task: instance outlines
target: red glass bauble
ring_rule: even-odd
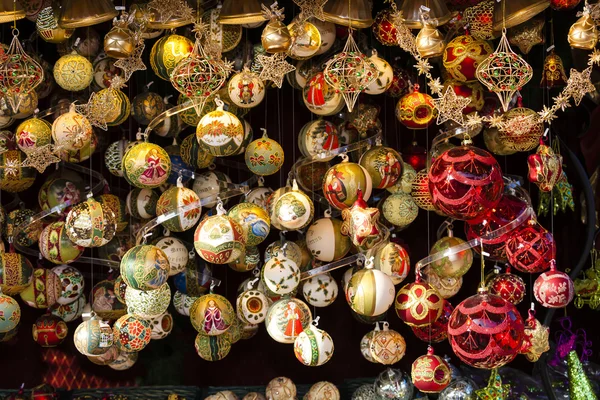
[[[393,76],[392,83],[388,89],[385,93],[391,97],[398,98],[408,93],[411,81],[411,77],[407,71],[401,68],[394,66],[393,70],[394,74]]]
[[[456,307],[450,318],[448,326],[448,336],[454,352],[462,361],[471,366],[478,368],[489,369],[498,368],[508,363],[514,359],[522,345],[524,325],[522,318],[515,306],[496,295],[491,294],[483,289],[479,294],[469,297]]]
[[[530,273],[537,273],[542,272],[548,269],[550,265],[550,261],[554,259],[556,254],[556,247],[553,235],[549,232],[533,219],[529,219],[528,221],[512,231],[505,245],[505,250],[509,263],[515,268],[520,271]]]
[[[510,273],[510,268],[507,268],[506,273],[496,275],[489,281],[488,285],[490,293],[497,295],[514,305],[521,303],[526,292],[526,288],[525,283],[521,277]]]
[[[381,11],[377,14],[372,26],[373,32],[378,41],[384,45],[389,46],[394,46],[398,45],[397,34],[397,28],[393,22],[392,11],[391,9],[386,9]]]
[[[416,282],[403,286],[397,293],[395,304],[396,313],[407,325],[420,327],[426,326],[436,321],[442,313],[442,309],[444,304],[444,300],[437,290],[427,283],[417,279]]]
[[[434,105],[432,97],[428,94],[419,92],[419,85],[415,84],[413,93],[404,95],[398,102],[396,106],[396,117],[403,125],[410,129],[425,129],[433,123],[437,115],[437,111]]]
[[[427,354],[419,357],[413,362],[411,371],[412,381],[415,387],[422,392],[427,393],[437,393],[443,390],[450,383],[452,376],[450,368],[447,362],[440,357],[434,354],[433,348],[429,346]]]
[[[550,270],[541,274],[534,283],[533,289],[536,300],[543,306],[549,308],[561,308],[567,306],[573,299],[575,292],[573,282],[568,274],[557,270],[554,264],[554,261],[552,261]]]
[[[494,157],[486,151],[469,145],[452,148],[446,151],[433,162],[429,172],[429,189],[432,196],[434,206],[447,215],[455,219],[468,220],[479,218],[499,203],[504,187],[500,166]]]
[[[451,77],[462,82],[473,81],[477,79],[475,75],[478,65],[494,51],[488,42],[481,40],[469,35],[462,35],[456,37],[447,44],[443,56],[443,64],[446,70]]]
[[[62,342],[66,337],[68,332],[68,328],[65,322],[61,318],[51,314],[46,314],[37,318],[32,331],[34,341],[43,347],[54,347],[62,343]]]
[[[437,320],[428,326],[420,327],[411,327],[412,330],[416,337],[425,342],[439,343],[446,339],[447,339],[447,334],[448,322],[454,308],[448,300],[444,300],[444,302],[441,315]]]
[[[564,10],[569,10],[574,8],[579,4],[581,0],[551,0],[550,3],[551,7],[555,10],[561,11]]]
[[[514,220],[525,211],[528,205],[526,201],[509,194],[504,194],[501,198],[497,206],[488,210],[481,218],[469,221],[465,226],[467,240],[471,240],[478,237],[483,237],[505,226]],[[498,261],[504,261],[507,259],[505,251],[505,244],[513,231],[511,231],[492,239],[483,239],[484,251],[488,253],[490,259]],[[477,246],[474,249],[479,252],[481,247]]]
[[[417,171],[421,171],[426,167],[427,157],[427,151],[425,147],[417,145],[417,142],[413,142],[408,146],[404,147],[402,151],[402,157],[403,161],[407,163],[413,167]]]

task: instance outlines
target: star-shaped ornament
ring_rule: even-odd
[[[499,374],[497,369],[492,369],[490,377],[488,381],[488,386],[482,389],[476,390],[476,394],[479,400],[503,400],[507,399],[511,392],[509,384],[502,385],[502,380]]]
[[[285,58],[286,57],[285,53],[276,53],[272,56],[258,55],[258,62],[263,66],[259,76],[262,81],[271,80],[278,88],[282,88],[283,79],[286,74],[296,69],[295,67],[287,62]]]
[[[550,108],[545,105],[544,105],[542,109],[538,114],[539,115],[542,122],[546,123],[551,124],[552,121],[557,118],[557,117],[553,109],[554,108]]]
[[[53,164],[61,161],[61,159],[55,155],[55,150],[54,145],[48,143],[48,145],[37,147],[31,149],[26,152],[27,158],[22,162],[22,167],[31,167],[35,168],[38,172],[43,173],[47,167]]]
[[[439,95],[441,94],[443,89],[443,85],[441,82],[439,77],[437,78],[431,79],[428,83],[428,85],[430,89],[433,94]]]
[[[573,98],[576,105],[578,106],[583,98],[586,94],[595,90],[595,88],[591,81],[591,77],[592,68],[591,66],[580,72],[573,68],[571,70],[566,89],[567,93]]]
[[[142,70],[146,70],[146,66],[142,60],[142,55],[145,45],[142,40],[136,47],[133,53],[130,57],[124,59],[120,59],[115,62],[114,65],[122,70],[124,75],[124,80],[128,81],[134,72]]]
[[[75,106],[75,111],[79,114],[87,118],[92,125],[97,127],[106,131],[108,129],[107,124],[107,117],[112,111],[112,104],[108,98],[111,94],[107,91],[102,92],[93,92],[86,104],[78,105]]]
[[[455,92],[453,88],[449,86],[441,98],[433,99],[434,107],[438,110],[437,125],[440,125],[446,121],[451,120],[464,127],[464,119],[463,110],[471,101],[469,98],[458,96]]]
[[[425,75],[429,73],[432,68],[432,67],[428,60],[424,58],[420,58],[415,66],[417,70],[419,75]]]
[[[181,19],[190,21],[194,21],[194,10],[183,0],[151,0],[147,5],[149,9],[155,10],[155,14],[158,15],[158,20],[163,23],[173,19]]]
[[[294,0],[294,3],[300,7],[299,20],[301,21],[305,21],[310,18],[313,17],[321,21],[325,21],[325,16],[323,12],[323,8],[327,0]]]
[[[589,60],[588,65],[600,65],[600,50],[596,48],[595,48],[589,56]]]

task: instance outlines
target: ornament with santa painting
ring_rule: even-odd
[[[396,243],[391,242],[377,249],[375,253],[373,262],[374,268],[383,272],[390,277],[394,285],[397,285],[405,280],[410,270],[410,259],[408,253],[404,247]]]
[[[359,163],[371,176],[373,188],[380,189],[387,188],[395,184],[401,175],[402,167],[402,160],[400,154],[395,150],[389,147],[383,146],[374,146],[363,154]]]
[[[370,198],[372,189],[372,180],[370,175],[366,169],[358,164],[346,161],[335,165],[328,170],[323,179],[323,193],[330,205],[339,210],[342,210],[351,207],[358,198],[358,191],[361,190],[363,199],[366,201]]]
[[[328,161],[336,157],[326,152],[335,150],[340,146],[337,128],[333,123],[319,118],[306,124],[302,127],[298,136],[298,146],[303,156],[310,157],[319,156],[319,161]]]
[[[325,116],[333,115],[337,113],[341,104],[344,104],[342,95],[338,92],[326,82],[323,72],[318,72],[309,78],[302,92],[304,103],[309,110],[316,115]]]
[[[312,320],[312,314],[308,305],[299,299],[293,298],[284,298],[272,304],[267,313],[265,321],[265,325],[270,336],[276,341],[280,343],[293,344],[300,333],[309,327]]]

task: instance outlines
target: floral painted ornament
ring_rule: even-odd
[[[266,129],[262,128],[263,134],[262,138],[255,140],[249,144],[245,151],[245,161],[248,169],[256,175],[263,176],[273,175],[279,171],[284,162],[284,151],[280,144],[267,136]]]
[[[272,292],[281,295],[286,295],[295,291],[300,283],[300,270],[297,264],[290,259],[283,257],[275,256],[265,263],[261,271],[261,278],[266,287]]]
[[[56,264],[67,264],[75,261],[83,254],[84,248],[81,246],[71,241],[67,233],[67,229],[65,222],[59,221],[46,226],[40,235],[39,244],[41,255],[47,260]]]
[[[156,216],[156,206],[159,196],[153,189],[145,189],[135,188],[128,193],[126,200],[126,212],[133,217],[137,219],[149,219]]]
[[[338,293],[338,286],[336,280],[328,273],[327,273],[311,277],[303,283],[302,290],[303,296],[307,303],[315,307],[325,307],[331,305],[336,300]]]
[[[226,211],[220,201],[217,207],[217,214],[209,217],[200,222],[195,231],[194,238],[194,245],[199,256],[208,262],[215,264],[227,264],[233,262],[244,254],[246,243],[246,235],[242,226],[232,218],[226,215]]]
[[[42,268],[36,268],[33,273],[33,279],[30,285],[20,292],[21,299],[29,306],[39,309],[44,309],[56,304],[61,292],[61,283],[59,280],[58,276],[48,269]]]
[[[214,99],[217,105],[217,110],[208,113],[201,118],[197,126],[196,135],[200,147],[214,156],[219,157],[227,156],[235,154],[242,146],[244,139],[244,126],[237,116],[223,109],[224,103],[218,97]]]
[[[550,192],[561,177],[562,175],[562,156],[559,154],[555,154],[552,148],[541,143],[535,154],[530,155],[528,158],[528,179],[537,185],[540,190],[546,192]]]
[[[144,319],[140,319],[135,317],[130,314],[126,314],[118,319],[114,324],[113,328],[114,340],[116,347],[122,351],[129,352],[138,352],[144,349],[150,342],[152,330],[149,322]]]
[[[24,256],[21,253],[8,253],[0,254],[0,289],[1,293],[12,296],[21,292],[27,288],[33,280],[34,274],[34,268],[30,261]]]
[[[2,318],[0,320],[0,336],[5,333],[10,331],[16,328],[19,324],[21,316],[21,312],[20,307],[17,301],[13,298],[7,295],[0,293],[0,313],[2,314]]]
[[[294,298],[284,298],[272,304],[267,313],[265,321],[265,325],[270,336],[276,341],[280,343],[293,344],[295,340],[302,331],[309,328],[312,321],[312,315],[310,309],[305,303],[298,299]]]
[[[133,145],[125,154],[122,163],[124,175],[127,181],[132,185],[139,188],[145,188],[150,189],[158,187],[167,181],[171,170],[171,164],[169,156],[165,150],[158,145],[146,142],[141,142]]]
[[[294,341],[294,352],[297,359],[303,364],[307,366],[319,366],[323,365],[329,361],[333,355],[334,349],[334,344],[330,335],[323,330],[317,328],[318,324],[318,320],[314,320],[309,327],[301,332]]]
[[[200,297],[196,300],[190,309],[190,319],[193,326],[201,335],[217,336],[226,332],[232,325],[237,317],[236,313],[231,304],[225,297],[211,293]]]
[[[125,293],[125,299],[128,311],[132,316],[146,320],[150,320],[159,316],[166,312],[170,303],[171,293],[169,285],[166,283],[156,290],[148,291],[137,290],[127,286]]]
[[[560,308],[565,307],[573,300],[575,292],[573,282],[568,274],[557,270],[555,260],[551,260],[550,265],[550,270],[541,274],[534,283],[533,289],[535,298],[543,306],[549,308]]]
[[[63,305],[69,304],[75,302],[83,294],[85,286],[85,281],[81,271],[70,265],[61,265],[52,268],[52,272],[57,275],[61,284],[61,293],[57,300],[57,303]]]
[[[156,204],[156,211],[157,215],[162,217],[162,225],[171,231],[176,232],[184,232],[194,227],[201,217],[201,209],[200,200],[197,194],[191,189],[184,187],[179,178],[176,186],[169,189],[162,193]],[[169,219],[167,216],[175,212],[177,214]]]

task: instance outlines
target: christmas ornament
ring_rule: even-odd
[[[246,165],[251,172],[260,176],[267,176],[277,173],[283,165],[284,161],[284,153],[283,149],[279,143],[272,139],[268,138],[266,131],[263,127],[263,137],[252,142],[248,145],[245,151],[245,159]]]
[[[375,398],[376,394],[373,384],[365,384],[357,388],[352,395],[352,400],[369,400]]]
[[[120,352],[114,344],[112,346],[108,347],[107,351],[100,355],[90,356],[89,354],[87,357],[91,362],[97,365],[106,366],[113,362],[119,358]],[[108,327],[111,332],[112,337],[112,328]],[[133,354],[138,354],[136,353],[130,353]]]
[[[318,71],[311,75],[307,80],[302,90],[302,95],[304,103],[311,112],[318,115],[325,116],[333,115],[340,111],[343,106],[341,94],[334,89],[325,79],[325,75],[322,71]]]
[[[533,110],[519,106],[509,111],[503,115],[503,120],[500,124],[498,135],[498,141],[506,148],[510,150],[523,151],[530,151],[539,145],[544,129],[543,122]]]
[[[477,368],[491,369],[501,367],[514,359],[522,343],[524,326],[522,319],[515,306],[498,296],[488,293],[486,289],[480,289],[479,294],[469,297],[456,307],[450,318],[448,326],[448,336],[454,352],[464,363]]]
[[[159,115],[165,111],[165,103],[159,94],[145,90],[144,92],[135,96],[132,102],[131,114],[138,123],[142,125],[147,125]]]
[[[257,106],[263,101],[266,92],[264,83],[255,72],[253,72],[246,68],[230,78],[227,86],[229,95],[233,103],[239,107],[244,108],[252,108]]]
[[[157,240],[154,244],[165,253],[168,259],[170,267],[169,275],[172,276],[181,272],[186,269],[186,265],[190,260],[190,256],[186,245],[179,239],[175,237],[164,237]]]
[[[156,144],[145,142],[139,142],[134,144],[125,154],[122,161],[122,166],[125,179],[132,185],[139,188],[145,188],[150,189],[158,187],[164,183],[168,178],[171,171],[171,164],[170,159],[165,150]]]
[[[68,214],[65,222],[66,234],[73,243],[83,247],[100,247],[106,245],[114,236],[116,232],[117,221],[113,211],[109,208],[104,208],[102,204],[90,197],[87,201],[75,205]]]
[[[17,301],[11,297],[4,294],[0,294],[0,311],[3,317],[0,321],[0,335],[4,334],[13,330],[17,328],[19,324],[21,316],[21,312],[20,307]]]
[[[424,169],[417,173],[413,180],[411,190],[411,196],[418,207],[426,211],[432,211],[437,210],[433,204],[433,199],[430,193],[429,188],[429,183],[428,170]]]
[[[190,309],[193,304],[198,298],[198,297],[191,296],[178,291],[176,291],[173,298],[173,305],[178,313],[184,316],[190,316]]]
[[[293,260],[282,257],[275,256],[265,263],[261,271],[261,279],[267,289],[272,292],[278,295],[286,295],[295,291],[299,285],[300,271],[298,266]]]
[[[95,199],[99,202],[102,203],[103,207],[107,207],[111,209],[115,215],[117,222],[117,232],[122,232],[126,228],[128,224],[128,220],[126,217],[126,206],[125,201],[116,196],[112,194],[102,194]]]
[[[386,188],[394,184],[399,179],[401,174],[402,160],[398,152],[389,147],[379,146],[374,146],[362,155],[359,164],[368,172],[371,177],[373,187],[380,189]]]
[[[50,307],[56,303],[61,293],[61,284],[57,275],[51,272],[51,270],[40,268],[36,268],[33,273],[33,279],[30,284],[30,285],[20,292],[21,299],[29,306],[40,309]]]
[[[373,264],[374,268],[387,274],[391,279],[394,285],[401,283],[407,276],[410,269],[410,259],[407,251],[400,245],[396,243],[390,242],[383,246],[378,248],[374,255]]]
[[[324,400],[328,399],[333,400],[340,400],[340,393],[337,387],[333,384],[329,382],[323,381],[315,384],[310,388],[306,395],[306,400]]]
[[[395,302],[396,313],[404,322],[411,326],[421,327],[435,322],[441,316],[444,300],[438,292],[433,287],[417,278],[415,282],[404,286],[398,291]]]
[[[530,273],[537,273],[545,271],[549,267],[549,263],[555,258],[556,250],[556,245],[552,234],[542,227],[538,222],[533,219],[529,220],[512,231],[505,243],[505,250],[508,261],[515,268],[520,271]]]
[[[33,168],[23,165],[26,160],[26,154],[19,150],[8,150],[1,154],[0,155],[0,189],[12,193],[17,193],[26,190],[33,185],[36,176],[36,172]]]
[[[478,218],[489,209],[497,205],[502,194],[503,187],[502,174],[499,164],[492,155],[485,151],[467,144],[460,147],[453,148],[445,152],[434,161],[429,172],[429,186],[434,206],[453,218],[468,220]]]
[[[79,324],[74,332],[73,339],[75,346],[80,353],[87,356],[97,356],[108,352],[113,345],[114,336],[112,330],[108,324],[96,318],[92,318]]]
[[[134,289],[139,290],[150,291],[158,289],[166,282],[170,269],[167,256],[164,252],[154,245],[138,245],[128,250],[123,257],[120,264],[120,272],[123,279],[126,284]]]
[[[573,282],[569,276],[565,273],[557,270],[554,259],[550,260],[550,270],[541,274],[534,283],[533,289],[536,300],[543,306],[549,308],[560,308],[565,307],[573,300],[574,294],[574,289]]]
[[[262,81],[271,80],[273,84],[279,88],[281,88],[283,81],[283,77],[290,72],[294,71],[296,68],[285,60],[285,53],[277,53],[271,56],[258,55],[258,62],[262,67],[259,77]]]
[[[454,309],[450,302],[444,299],[443,304],[442,312],[439,318],[431,324],[420,327],[415,326],[411,326],[413,333],[421,340],[425,342],[439,343],[447,339],[447,331],[449,319]]]
[[[518,47],[523,54],[528,54],[533,46],[544,43],[544,36],[543,32],[545,20],[542,14],[536,17],[509,29],[508,35],[509,43]]]
[[[325,80],[335,91],[341,93],[346,103],[349,112],[351,113],[360,93],[366,89],[378,76],[378,70],[374,63],[361,52],[355,42],[351,31],[350,30],[343,52],[337,54],[326,63],[324,72]]]
[[[170,313],[166,312],[161,315],[150,320],[152,328],[151,340],[158,340],[163,339],[170,334],[173,328],[173,318]]]
[[[145,48],[145,45],[141,39],[136,44],[133,53],[129,57],[122,59],[116,60],[113,65],[118,68],[122,71],[124,80],[128,81],[134,72],[142,70],[146,70],[147,68],[142,59],[142,54]]]
[[[388,368],[377,377],[374,383],[375,392],[380,398],[389,399],[408,400],[413,398],[414,387],[411,383],[409,376],[403,373],[401,370]]]
[[[244,254],[237,259],[233,262],[228,264],[231,269],[238,272],[246,272],[254,270],[260,262],[260,253],[259,249],[255,246],[246,246]]]
[[[99,90],[111,87],[113,79],[119,76],[125,80],[123,72],[118,66],[114,66],[117,60],[108,56],[102,51],[94,60],[92,64],[94,77],[92,83],[92,88]]]
[[[386,365],[391,365],[396,363],[404,357],[406,349],[406,343],[403,337],[397,332],[388,328],[389,323],[383,322],[384,327],[383,330],[376,329],[371,340],[370,339],[368,351],[374,362]]]
[[[540,85],[543,88],[549,88],[566,86],[568,80],[565,72],[563,63],[561,58],[552,51],[545,59],[544,63],[544,67],[542,79]]]
[[[393,69],[387,61],[382,58],[378,56],[376,50],[373,50],[371,57],[369,57],[370,62],[374,64],[377,70],[377,74],[376,77],[370,85],[368,85],[364,92],[371,95],[375,95],[383,93],[389,89],[392,84],[394,76],[394,72]]]
[[[469,378],[465,377],[461,377],[451,381],[449,385],[445,389],[440,392],[439,397],[440,400],[477,400],[475,392],[477,388],[477,386],[473,380]]]
[[[192,188],[201,200],[203,205],[207,208],[213,208],[217,203],[217,198],[220,192],[225,191],[231,182],[230,178],[222,172],[214,170],[196,175]]]
[[[44,314],[36,319],[35,323],[32,330],[33,340],[43,347],[54,347],[62,343],[66,337],[68,332],[68,328],[65,322],[58,317],[51,314]]]
[[[422,17],[423,22],[423,26],[415,38],[416,49],[421,57],[426,59],[427,58],[439,57],[443,54],[445,46],[445,39],[441,32],[437,30],[434,23],[432,23],[428,14],[424,14]]]
[[[131,110],[131,105],[128,96],[120,90],[121,84],[121,77],[116,77],[111,84],[110,88],[104,89],[99,92],[90,100],[89,111],[92,115],[102,115],[103,111],[98,111],[107,106],[109,106],[109,111],[103,115],[107,126],[117,126],[122,124],[129,117]]]
[[[66,265],[62,265],[52,268],[52,272],[57,275],[61,284],[61,290],[60,295],[57,299],[57,303],[64,305],[72,303],[78,299],[79,297],[83,295],[85,284],[83,276],[79,270],[72,266]]]
[[[84,248],[70,240],[68,234],[69,229],[64,222],[55,222],[45,227],[40,234],[39,241],[40,252],[45,259],[56,264],[70,263],[75,261],[83,254]]]
[[[345,159],[340,163],[330,168],[325,175],[323,179],[323,192],[328,202],[335,208],[340,210],[347,209],[353,205],[359,197],[358,192],[361,192],[362,197],[366,201],[370,198],[372,187],[372,178],[368,171],[362,166],[358,164],[349,162]],[[389,175],[396,174],[390,169]]]
[[[535,313],[533,310],[529,310],[529,316],[526,322],[523,344],[519,352],[524,355],[531,362],[535,362],[540,358],[542,354],[550,350],[549,337],[549,328],[543,325],[534,317]]]
[[[437,117],[437,124],[440,125],[447,121],[453,121],[459,125],[464,125],[463,111],[471,102],[470,98],[465,98],[456,94],[457,93],[449,86],[447,86],[442,97],[431,100],[438,112]]]
[[[280,343],[293,344],[300,333],[309,328],[312,321],[312,315],[308,306],[303,302],[295,298],[284,298],[275,302],[269,307],[265,321],[265,325],[268,333],[274,340]]]
[[[240,42],[242,38],[242,26],[235,24],[221,24],[219,20],[221,8],[216,8],[206,11],[202,16],[202,21],[207,27],[207,29],[210,34],[211,45],[217,47],[217,53],[233,51]]]
[[[427,94],[421,93],[419,91],[419,85],[415,83],[413,93],[404,95],[397,103],[395,111],[397,119],[409,129],[425,129],[433,123],[437,113],[432,97]]]
[[[394,75],[392,81],[392,83],[388,89],[385,93],[390,96],[394,98],[398,98],[408,93],[411,83],[412,78],[407,71],[397,66],[393,66],[393,71]]]
[[[375,329],[365,334],[361,340],[360,344],[360,348],[362,356],[368,361],[372,363],[377,363],[371,354],[370,350],[371,342],[374,336],[380,330],[378,322],[375,325]]]
[[[541,143],[535,154],[528,157],[528,167],[529,171],[528,176],[529,180],[537,185],[540,190],[546,192],[550,192],[562,175],[562,156],[559,154],[555,154],[552,148]]]
[[[269,234],[270,228],[270,219],[266,211],[261,207],[251,203],[241,203],[229,209],[228,216],[234,219],[238,224],[242,226],[247,237],[246,244],[248,246],[255,246],[263,242]]]
[[[452,230],[449,230],[447,236],[440,239],[433,245],[430,251],[430,256],[433,256],[438,253],[444,253],[445,256],[439,260],[432,262],[431,266],[434,273],[443,278],[458,278],[464,275],[471,268],[473,260],[473,253],[470,248],[457,252],[450,250],[454,247],[462,245],[466,243],[464,240],[453,236]]]
[[[273,4],[269,9],[265,5],[261,5],[264,18],[269,21],[263,30],[261,36],[262,46],[269,54],[287,52],[292,44],[292,38],[289,30],[283,22],[284,17],[284,8],[277,8],[277,4]]]
[[[315,307],[325,307],[331,305],[336,300],[338,293],[338,287],[337,283],[330,274],[327,273],[311,277],[303,283],[302,290],[303,295],[307,303]]]
[[[153,46],[150,55],[150,64],[155,74],[161,79],[169,81],[172,73],[180,62],[191,54],[194,48],[194,45],[191,40],[183,36],[173,34],[160,38]]]
[[[395,289],[391,278],[385,273],[375,269],[365,268],[354,273],[348,283],[345,291],[346,299],[352,310],[363,316],[371,316],[380,315],[386,312],[394,302]]]
[[[506,272],[502,274],[498,274],[491,279],[488,283],[490,293],[501,297],[512,304],[517,305],[522,301],[526,291],[526,287],[522,278],[510,273],[510,267],[507,267]]]
[[[145,17],[149,19],[145,21],[151,29],[171,29],[190,24],[194,19],[194,10],[189,6],[187,2],[180,0],[153,0],[147,3],[147,11],[151,14]]]
[[[450,86],[458,96],[470,99],[470,103],[462,110],[463,114],[468,114],[474,111],[481,111],[484,106],[484,93],[483,88],[479,82],[463,82],[453,79],[449,79],[444,82],[444,91]]]
[[[31,262],[24,256],[18,253],[4,253],[0,258],[0,288],[1,292],[7,295],[15,295],[26,289],[32,281],[34,272]]]
[[[294,353],[297,359],[303,364],[307,366],[319,366],[323,365],[329,361],[333,355],[334,349],[334,344],[330,335],[323,330],[317,328],[317,323],[314,321],[308,328],[303,330],[296,338],[294,342]]]
[[[500,376],[497,369],[492,369],[488,382],[488,386],[484,388],[475,391],[478,399],[483,400],[502,400],[507,399],[511,392],[510,385],[508,384],[503,384]]]
[[[137,352],[128,352],[121,350],[116,350],[119,352],[117,358],[113,361],[107,364],[111,369],[119,371],[126,370],[134,366],[137,361],[138,357],[139,357]],[[118,347],[115,345],[116,349]]]
[[[578,400],[587,399],[594,400],[598,399],[593,389],[590,381],[584,370],[575,350],[571,350],[567,357],[567,368],[569,383],[569,395],[571,399]]]
[[[3,232],[6,239],[25,247],[28,247],[37,242],[41,232],[44,227],[41,220],[34,218],[36,214],[35,212],[29,209],[19,209],[21,208],[12,211],[7,215]],[[18,232],[17,229],[18,227],[21,227]]]
[[[451,377],[450,369],[446,361],[439,356],[435,355],[432,347],[428,346],[427,354],[419,357],[413,362],[411,370],[412,382],[419,391],[426,393],[439,393],[450,383]]]
[[[571,9],[575,7],[579,4],[581,0],[551,0],[550,5],[554,10],[562,11]]]
[[[185,188],[180,184],[167,190],[161,195],[156,204],[156,214],[159,216],[177,213],[174,217],[166,219],[162,222],[163,226],[173,232],[184,232],[194,227],[201,217],[201,209],[200,200],[196,193],[191,189]],[[197,206],[187,209],[196,203]],[[182,210],[185,206],[186,210]]]
[[[60,43],[65,41],[71,37],[74,31],[72,28],[64,28],[58,24],[58,12],[51,6],[47,6],[40,10],[35,19],[36,29],[40,37],[45,41],[51,43]]]
[[[191,134],[182,141],[180,145],[180,154],[184,163],[193,169],[201,169],[206,168],[213,162],[214,158],[211,154],[200,147],[195,134]]]
[[[200,146],[204,150],[217,157],[232,155],[238,151],[242,145],[244,138],[244,127],[240,120],[233,114],[223,109],[224,103],[217,98],[215,101],[218,108],[202,117],[198,124],[196,132],[196,136]]]
[[[95,285],[92,290],[91,303],[92,310],[102,319],[115,320],[125,315],[127,311],[124,302],[121,302],[117,296],[119,292],[115,290],[115,281],[108,280],[104,280]]]
[[[266,248],[264,255],[264,263],[268,262],[271,258],[276,257],[283,257],[291,260],[298,265],[302,265],[302,250],[299,245],[293,242],[289,241],[283,241],[279,240],[272,243]]]
[[[598,33],[594,22],[587,7],[585,7],[582,15],[570,28],[567,38],[569,43],[572,48],[587,50],[592,50],[596,45],[598,41]]]
[[[144,349],[149,343],[151,339],[151,328],[150,324],[147,320],[137,318],[129,314],[125,314],[116,321],[113,326],[114,343],[119,350],[129,353],[138,352]]]
[[[92,136],[92,127],[88,119],[84,116],[76,112],[74,104],[70,106],[69,112],[63,114],[55,120],[52,126],[52,136],[57,146],[66,151],[78,151],[91,144]]]
[[[169,285],[166,283],[156,290],[148,291],[137,290],[127,286],[125,293],[125,297],[128,313],[134,317],[146,320],[150,320],[159,316],[166,312],[170,303],[171,293]]]
[[[363,197],[361,189],[357,190],[357,198],[352,207],[342,210],[343,222],[341,228],[341,233],[350,237],[353,244],[362,250],[367,250],[372,248],[382,242],[386,234],[386,230],[379,222],[380,211],[377,208],[369,207]]]
[[[226,215],[222,205],[217,210],[217,214],[209,217],[200,222],[196,229],[194,236],[194,245],[200,257],[208,262],[216,264],[227,264],[232,262],[243,255],[246,243],[246,236],[243,227],[232,218]]]
[[[122,14],[120,18],[115,18],[113,21],[113,26],[104,38],[104,51],[107,56],[117,59],[125,59],[131,56],[134,52],[137,40],[136,39],[133,32],[127,27],[133,19],[134,15],[130,15]]]
[[[302,155],[316,159],[318,155],[319,161],[329,161],[336,156],[328,154],[328,151],[337,149],[340,145],[340,139],[338,131],[334,124],[319,118],[306,124],[302,127],[298,136],[298,146]]]
[[[139,219],[149,219],[156,216],[156,206],[159,196],[156,192],[151,189],[143,189],[135,188],[128,193],[126,200],[126,212],[133,217]]]
[[[449,277],[442,277],[437,274],[432,270],[431,266],[427,266],[422,272],[425,279],[431,286],[435,288],[444,299],[447,299],[452,297],[458,293],[462,286],[463,281],[462,277],[455,278]]]
[[[266,392],[265,392],[267,400],[281,400],[292,399],[296,398],[297,390],[295,385],[289,378],[283,377],[277,377],[269,382],[266,388]]]
[[[478,67],[493,51],[492,47],[487,42],[468,35],[463,35],[456,37],[447,44],[443,56],[443,64],[446,70],[451,77],[461,82],[472,81],[477,79],[475,74]]]
[[[93,67],[90,61],[89,61],[83,56],[74,52],[63,56],[54,64],[53,75],[56,82],[60,87],[68,91],[74,92],[82,90],[89,86],[93,79]]]
[[[249,289],[241,293],[237,296],[236,307],[237,317],[245,323],[258,324],[264,321],[266,317],[266,313],[269,307],[270,302],[263,292],[256,290]]]
[[[480,2],[476,1],[472,2],[471,6],[465,9],[463,13],[463,17],[469,28],[469,34],[480,40],[489,40],[494,39],[495,35],[493,31],[493,23],[494,5],[493,1],[487,0]]]
[[[400,228],[406,227],[414,221],[418,215],[419,208],[411,196],[401,191],[388,196],[383,203],[382,212],[385,219],[390,223]]]
[[[303,229],[309,225],[313,218],[314,214],[314,206],[312,200],[303,192],[298,189],[296,181],[294,179],[292,190],[282,195],[274,202],[271,223],[277,228],[281,230],[287,230],[291,231]]]
[[[319,30],[315,25],[308,21],[303,21],[299,20],[294,20],[287,27],[291,37],[291,44],[287,52],[292,59],[301,60],[307,59],[315,55],[321,47],[321,36]]]
[[[319,261],[330,262],[338,260],[344,257],[350,251],[351,243],[348,237],[341,234],[341,228],[342,222],[338,219],[332,218],[327,213],[325,218],[321,218],[313,223],[306,232],[306,245],[311,255]]]
[[[20,150],[26,153],[33,148],[45,146],[51,144],[52,136],[52,125],[45,120],[34,117],[23,121],[17,128],[15,132],[15,140]]]

